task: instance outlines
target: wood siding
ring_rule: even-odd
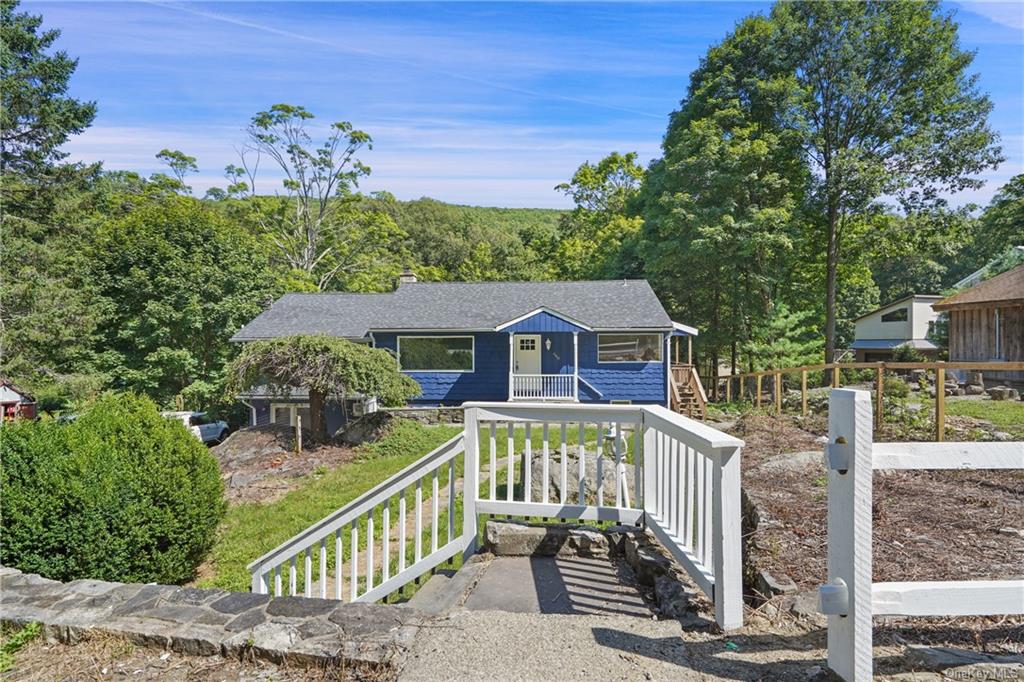
[[[1024,361],[1024,306],[1001,307],[979,307],[950,311],[949,335],[949,361]],[[1012,372],[997,377],[1015,380],[1024,380],[1024,372]],[[999,322],[998,326],[999,344],[998,355],[996,337],[997,332],[996,315],[999,310]]]

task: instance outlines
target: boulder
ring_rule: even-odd
[[[981,395],[985,393],[984,385],[976,384],[969,383],[965,385],[964,390],[966,395]]]
[[[569,524],[545,525],[532,525],[520,522],[492,521],[486,523],[484,537],[485,549],[495,555],[508,556],[544,556],[602,558],[609,556],[609,540],[599,529],[587,526],[577,526]]]
[[[1019,396],[1019,392],[1015,389],[1001,385],[988,389],[987,392],[992,400],[1016,400]]]
[[[615,487],[616,481],[614,453],[609,447],[603,447],[602,460],[603,499],[606,505],[615,501]],[[584,458],[585,474],[584,479],[586,504],[593,505],[597,503],[597,456],[591,445],[585,452]],[[567,502],[576,503],[579,495],[579,459],[575,446],[569,446],[566,458],[567,483],[566,496]],[[561,455],[552,441],[550,456],[548,483],[550,500],[560,500],[562,486],[561,471]],[[531,478],[532,496],[540,501],[544,488],[542,458],[542,453],[538,450],[532,453],[531,470]],[[631,500],[635,490],[635,466],[622,461],[622,476],[628,489]]]

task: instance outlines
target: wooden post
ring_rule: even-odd
[[[803,369],[801,372],[801,408],[803,416],[807,416],[808,412],[807,401],[807,370]]]
[[[876,370],[876,389],[875,412],[875,430],[881,430],[884,421],[883,408],[884,404],[883,400],[884,384],[884,363],[878,366]]]
[[[732,376],[727,376],[726,381],[726,402],[728,403],[732,401],[732,389],[731,391]]]
[[[776,372],[774,376],[774,394],[775,410],[778,415],[782,415],[782,376],[781,372]]]
[[[680,341],[678,337],[676,337],[675,348],[675,363],[680,365]]]
[[[762,393],[762,375],[757,373],[756,378],[756,388],[755,407],[759,409],[761,405]]]
[[[692,354],[692,336],[687,336],[687,364],[693,365]],[[715,368],[716,375],[717,377],[717,368]]]
[[[301,414],[296,413],[296,437],[295,441],[296,445],[296,453],[301,455],[302,449],[302,425]]]
[[[840,677],[848,682],[866,682],[872,678],[872,453],[871,405],[870,395],[865,391],[841,390],[831,392],[829,403],[829,448],[838,447],[840,458],[829,457],[827,528],[828,532],[827,573],[829,584],[822,589],[822,611],[828,614],[828,666]],[[824,596],[827,589],[840,598],[826,607]]]
[[[834,364],[832,368],[832,388],[840,388],[840,369],[838,364]]]
[[[936,380],[935,384],[936,394],[935,417],[936,441],[940,442],[944,441],[945,401],[945,366],[939,361],[936,365]]]

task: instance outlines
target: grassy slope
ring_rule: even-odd
[[[250,587],[250,576],[245,567],[248,563],[359,496],[461,431],[461,426],[424,427],[414,422],[401,421],[393,430],[378,442],[362,447],[362,457],[356,461],[319,475],[312,475],[282,499],[268,505],[244,504],[230,508],[221,526],[217,542],[212,553],[213,574],[198,580],[198,585],[246,592]],[[507,461],[508,444],[507,429],[495,429],[495,457],[499,470]],[[542,429],[534,428],[531,433],[531,445],[534,456],[534,466],[539,466],[543,444]],[[490,429],[483,428],[480,435],[482,467],[488,468],[490,455]],[[449,513],[442,506],[439,516],[439,546],[445,544]],[[513,429],[513,453],[523,452],[525,443],[525,429]],[[506,471],[500,470],[496,479],[496,498],[505,499]],[[454,526],[456,537],[462,530],[462,500],[460,495],[456,501]],[[551,427],[549,446],[552,454],[556,453],[560,436],[558,427]],[[569,425],[566,435],[567,445],[574,445],[578,440],[578,426]],[[426,555],[430,546],[430,525],[424,517],[423,548]],[[592,446],[597,436],[595,427],[588,427],[583,438]],[[365,548],[365,518],[359,525],[359,546]],[[424,481],[423,500],[431,499],[430,478]],[[445,468],[439,477],[439,488],[445,489],[449,473]],[[631,463],[633,443],[631,438],[623,460]],[[480,496],[489,497],[489,481],[480,485]],[[349,556],[349,540],[346,533],[343,559],[347,563]],[[397,519],[397,498],[391,502],[391,519]],[[462,457],[457,459],[456,477],[462,477]],[[328,542],[329,564],[334,562],[333,543]],[[379,509],[374,516],[377,529],[383,528]],[[411,562],[413,544],[410,538],[407,554]],[[391,563],[397,566],[397,558],[393,557]],[[571,481],[576,472],[569,471]],[[553,463],[552,472],[558,471]]]
[[[1024,436],[1024,402],[1019,401],[965,400],[946,399],[946,415],[966,416],[989,421],[997,427],[1019,436]]]
[[[246,568],[247,564],[320,519],[351,501],[458,433],[460,428],[447,426],[427,428],[412,422],[401,422],[388,435],[376,443],[362,447],[362,457],[354,462],[319,475],[313,475],[279,501],[267,505],[244,504],[231,507],[222,523],[217,541],[212,553],[214,574],[198,581],[200,586],[246,591],[250,588],[250,576]]]

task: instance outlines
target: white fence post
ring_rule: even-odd
[[[714,459],[712,483],[712,560],[715,579],[714,594],[716,621],[723,630],[742,627],[743,619],[741,500],[740,448],[720,449]]]
[[[641,421],[636,427],[642,431],[642,461],[643,483],[641,491],[641,498],[638,502],[638,506],[646,513],[656,513],[658,501],[657,460],[657,430],[647,427],[643,412],[641,415]]]
[[[478,408],[467,408],[464,412],[464,462],[463,485],[463,521],[462,536],[464,540],[463,559],[466,560],[476,552],[478,535],[476,503],[479,485],[478,481],[479,469],[479,429]],[[492,470],[489,475],[493,477],[497,475],[496,471]]]
[[[869,681],[872,676],[872,448],[873,429],[871,399],[868,392],[834,388],[829,399],[829,439],[826,451],[828,470],[828,585],[822,587],[822,612],[828,614],[828,666],[846,682]]]

